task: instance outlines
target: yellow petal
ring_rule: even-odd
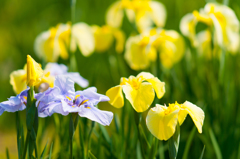
[[[157,77],[155,77],[150,73],[146,72],[142,72],[136,77],[141,77],[142,75],[142,78],[152,84],[153,87],[157,95],[157,96],[159,99],[162,98],[162,97],[165,93],[165,83],[160,81]]]
[[[72,41],[74,41],[76,42],[81,52],[84,56],[89,56],[93,53],[95,46],[94,37],[92,32],[91,27],[84,23],[77,23],[73,25],[72,30],[72,38],[76,39]]]
[[[185,102],[181,105],[181,107],[182,109],[187,111],[188,113],[191,117],[198,130],[199,133],[202,133],[202,127],[205,115],[204,114],[203,110],[197,106],[187,101]]]
[[[164,112],[168,110],[168,107],[159,105],[157,103],[156,107],[150,109],[147,115],[146,120],[146,124],[149,130],[154,136],[160,140],[167,140],[174,134],[175,130],[178,120],[178,112],[179,110],[177,109],[168,113],[166,113]]]
[[[106,94],[110,99],[109,103],[114,106],[114,107],[119,108],[123,107],[124,103],[124,101],[122,91],[122,86],[118,85],[118,86],[113,87],[109,89],[106,93]]]
[[[155,1],[150,1],[149,3],[151,10],[151,16],[153,21],[156,25],[158,27],[164,27],[166,20],[166,11],[165,7],[162,3]]]
[[[151,84],[146,82],[144,82],[139,85],[138,89],[136,89],[133,87],[129,85],[123,85],[123,90],[125,94],[125,96],[129,101],[133,107],[137,112],[143,112],[149,108],[153,101],[155,96],[153,88]]]
[[[16,70],[18,71],[13,71],[10,75],[10,83],[13,87],[14,92],[17,94],[21,93],[21,92],[27,88],[26,82],[27,80],[27,72],[24,70]]]
[[[96,25],[94,25],[93,27],[92,25],[92,30],[94,35],[95,43],[95,50],[98,52],[104,52],[108,50],[111,46],[113,42],[114,39],[112,29],[111,27],[106,25],[101,27],[100,27]]]
[[[114,31],[113,34],[116,40],[116,48],[115,46],[116,49],[117,54],[118,53],[122,53],[124,48],[125,40],[125,35],[123,31],[117,29],[117,30]]]
[[[27,85],[31,87],[31,86],[35,86],[36,85],[40,82],[43,75],[43,71],[40,64],[39,64],[29,55],[27,55]]]
[[[118,1],[114,3],[108,8],[108,9],[106,13],[106,23],[111,26],[117,28],[121,26],[122,25],[122,21],[124,14],[124,13],[121,7],[121,3],[122,2]]]
[[[144,69],[150,66],[150,60],[148,58],[148,53],[146,47],[141,45],[140,43],[141,37],[139,36],[134,36],[136,37],[131,37],[127,40],[126,45],[126,51],[124,56],[127,62],[130,66],[132,69],[137,70]]]

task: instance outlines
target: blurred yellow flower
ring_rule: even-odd
[[[158,27],[162,27],[165,25],[166,17],[166,10],[163,4],[159,2],[155,1],[145,0],[122,0],[116,2],[111,5],[107,11],[106,16],[106,23],[111,26],[114,27],[120,27],[124,16],[124,12],[126,12],[127,18],[128,18],[130,22],[134,22],[140,32],[150,27],[154,24]]]
[[[32,86],[34,86],[38,84],[41,80],[43,75],[43,71],[40,64],[39,64],[29,55],[27,55],[27,85],[31,87]]]
[[[95,43],[95,50],[98,52],[104,52],[108,50],[110,48],[114,41],[114,39],[116,40],[116,44],[115,48],[117,53],[122,53],[122,52],[124,48],[125,38],[125,34],[120,30],[116,28],[110,27],[112,26],[105,25],[101,27],[95,25],[91,27],[94,35]]]
[[[168,140],[174,133],[178,122],[180,126],[183,123],[187,115],[188,114],[189,114],[198,130],[199,133],[202,133],[202,127],[204,119],[204,113],[202,109],[191,103],[187,101],[182,104],[178,104],[177,102],[174,104],[169,104],[169,106],[168,107],[157,104],[156,103],[156,107],[150,109],[147,115],[146,120],[146,124],[149,130],[154,136],[160,140]]]
[[[159,57],[162,64],[165,68],[170,68],[176,63],[181,60],[184,54],[185,48],[185,44],[183,39],[180,35],[180,34],[173,30],[166,30],[158,28],[153,28],[153,29],[146,31],[139,35],[130,37],[127,41],[126,44],[125,59],[132,69],[137,70],[145,69],[149,66],[152,61],[156,61],[157,56],[157,52],[159,52]]]
[[[165,91],[165,83],[160,81],[156,76],[155,78],[152,74],[145,72],[141,72],[141,73],[136,76],[137,77],[131,76],[128,79],[123,77],[121,80],[120,85],[118,85],[109,89],[106,93],[106,94],[110,99],[109,103],[115,107],[120,108],[124,106],[124,102],[122,90],[124,93],[126,98],[131,104],[134,109],[138,112],[143,112],[149,108],[153,101],[155,96],[154,89],[159,100],[164,95]]]
[[[55,62],[58,60],[59,56],[64,59],[66,59],[70,56],[68,54],[69,50],[73,52],[75,52],[78,44],[78,46],[81,52],[84,56],[89,56],[94,50],[94,39],[90,26],[84,23],[77,23],[72,26],[70,26],[72,25],[68,23],[66,24],[59,24],[55,27],[50,28],[50,30],[44,32],[37,36],[36,40],[35,38],[34,49],[35,51],[38,56],[48,62]]]
[[[204,8],[199,11],[192,11],[194,12],[188,14],[183,17],[180,23],[180,29],[183,34],[189,38],[193,46],[196,47],[200,45],[196,38],[196,34],[195,31],[197,23],[200,22],[205,24],[209,27],[212,32],[211,34],[212,36],[217,39],[212,42],[217,43],[217,45],[225,49],[231,53],[233,53],[233,54],[237,52],[239,48],[239,21],[236,16],[233,10],[227,6],[216,3],[207,3]]]

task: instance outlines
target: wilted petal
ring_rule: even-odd
[[[168,108],[169,107],[162,106],[157,104],[156,107],[150,109],[147,115],[146,120],[146,124],[149,130],[154,136],[160,140],[167,140],[174,134],[175,130],[178,120],[178,114],[179,110],[177,109],[169,113],[165,114],[165,112]]]
[[[74,38],[81,52],[84,56],[88,56],[92,54],[94,50],[95,46],[94,37],[90,27],[87,24],[83,23],[77,23],[72,26],[72,38]]]
[[[78,113],[81,117],[85,117],[91,120],[99,123],[105,126],[110,124],[113,118],[113,114],[112,112],[104,111],[100,110],[93,106],[87,107],[82,106],[80,107],[81,109]]]
[[[144,82],[140,84],[138,89],[136,89],[131,86],[127,85],[123,85],[123,92],[124,92],[126,97],[129,101],[133,107],[137,112],[143,112],[149,108],[153,101],[155,96],[154,91],[152,84]]]
[[[118,86],[113,87],[109,89],[106,93],[106,94],[110,99],[109,103],[114,106],[114,107],[119,108],[123,107],[124,103],[124,101],[122,91],[122,86],[118,85]]]
[[[202,133],[202,127],[205,115],[204,114],[203,110],[197,106],[187,101],[185,102],[181,105],[182,110],[183,109],[186,110],[191,117],[198,130],[199,133]]]

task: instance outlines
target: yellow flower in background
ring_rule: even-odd
[[[155,95],[154,91],[155,91],[158,98],[161,99],[165,92],[165,83],[160,81],[157,77],[155,77],[151,74],[146,72],[142,72],[135,77],[133,76],[128,77],[130,78],[121,78],[121,80],[120,85],[118,85],[109,89],[106,93],[106,94],[110,99],[109,103],[115,107],[120,108],[124,106],[124,100],[122,90],[124,93],[126,98],[131,104],[134,109],[138,112],[143,112],[149,108],[152,103],[154,99]]]
[[[16,94],[20,94],[23,90],[27,89],[27,82],[26,84],[27,78],[27,71],[26,64],[24,68],[25,69],[16,70],[18,71],[13,71],[10,75],[10,83],[13,87],[13,89]]]
[[[239,47],[239,21],[236,16],[233,10],[227,6],[216,3],[207,3],[204,8],[199,11],[192,11],[194,12],[188,14],[183,17],[180,23],[180,29],[183,34],[188,37],[192,43],[193,46],[198,47],[199,43],[196,38],[196,34],[195,32],[197,23],[200,22],[206,24],[211,29],[213,36],[216,40],[212,41],[215,43],[219,46],[234,54],[238,51]]]
[[[34,86],[38,84],[41,80],[43,75],[43,71],[40,64],[39,64],[29,55],[27,55],[27,85],[31,87],[32,86]]]
[[[173,65],[181,60],[184,54],[185,49],[185,45],[184,40],[180,35],[180,34],[173,30],[166,30],[158,28],[153,28],[153,29],[146,31],[139,35],[130,37],[127,41],[126,44],[125,58],[130,67],[135,70],[139,70],[148,68],[151,62],[156,61],[157,56],[157,52],[159,53],[159,57],[161,62],[164,67],[170,69]]]
[[[112,26],[105,25],[101,27],[93,24],[92,29],[94,35],[95,43],[95,50],[98,52],[104,52],[108,50],[111,46],[113,43],[115,38],[116,44],[115,49],[117,53],[122,53],[124,48],[125,38],[125,34],[120,30],[116,28],[110,27]]]
[[[84,23],[77,23],[72,26],[70,26],[72,25],[68,23],[66,24],[59,24],[55,27],[50,28],[50,30],[44,32],[37,36],[35,40],[34,47],[34,49],[39,58],[41,58],[48,62],[55,62],[58,60],[59,56],[63,59],[67,59],[69,56],[69,50],[73,52],[75,52],[78,46],[81,52],[84,56],[89,56],[94,50],[94,39],[90,26]]]
[[[166,10],[163,4],[159,2],[155,1],[145,0],[123,0],[113,3],[108,9],[106,15],[106,23],[111,26],[114,27],[120,27],[124,16],[124,12],[126,12],[127,18],[128,18],[130,22],[135,23],[139,31],[141,32],[146,29],[150,27],[154,24],[158,27],[162,27],[165,25],[166,17]]]
[[[169,106],[168,107],[157,104],[156,103],[156,107],[150,109],[147,115],[146,120],[146,124],[149,130],[154,136],[160,140],[168,140],[175,132],[176,127],[178,122],[180,126],[184,121],[187,115],[188,114],[189,114],[198,130],[199,133],[202,133],[202,129],[204,118],[204,113],[202,109],[195,105],[187,101],[182,104],[178,104],[177,102],[174,104],[169,104]]]

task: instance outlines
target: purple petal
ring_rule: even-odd
[[[22,100],[21,100],[19,95],[14,97],[13,96],[8,99],[8,101],[3,101],[5,102],[0,103],[0,107],[6,111],[11,112],[15,112],[19,110],[24,110],[26,108],[25,104],[23,104]]]
[[[113,114],[112,112],[104,111],[100,110],[95,107],[89,107],[87,108],[83,106],[81,106],[81,111],[78,112],[79,116],[84,117],[85,117],[91,120],[99,123],[105,126],[110,124],[113,118]]]
[[[75,72],[72,72],[64,74],[80,86],[84,88],[88,86],[89,85],[88,80],[84,79],[82,76],[81,77],[79,73]]]
[[[95,87],[91,87],[82,91],[78,91],[77,90],[76,95],[81,95],[90,100],[88,101],[92,103],[94,104],[92,105],[96,105],[100,102],[108,101],[110,100],[109,97],[106,96],[101,94],[96,93],[96,89]]]
[[[46,73],[47,72],[50,72],[50,75],[54,76],[61,75],[67,73],[68,67],[63,64],[52,63],[48,63],[45,68]]]
[[[1,106],[0,109],[0,115],[3,115],[1,114],[5,111],[4,110]]]
[[[55,79],[54,87],[58,87],[60,90],[61,91],[61,95],[66,96],[67,96],[72,99],[76,96],[73,95],[75,95],[74,82],[69,78],[67,78],[67,76],[62,75],[60,76],[56,76],[56,81]]]

